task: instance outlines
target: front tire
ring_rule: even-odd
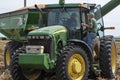
[[[57,80],[87,80],[88,78],[89,67],[89,63],[88,58],[84,50],[81,48],[77,46],[67,46],[62,52],[59,58],[58,58],[56,70]]]
[[[104,40],[101,42],[100,49],[99,61],[100,59],[99,63],[100,62],[101,75],[103,78],[107,78],[110,79],[115,78],[116,72],[116,57],[117,59],[116,55],[117,57],[115,42],[114,38],[111,36],[105,36]]]
[[[22,68],[19,64],[19,58],[18,60],[19,54],[24,53],[25,53],[25,49],[23,48],[18,48],[20,49],[16,50],[15,55],[13,55],[13,57],[11,61],[10,71],[12,76],[13,80],[44,80],[40,78],[42,78],[41,75],[41,70],[32,69],[26,68]]]
[[[13,56],[13,52],[14,54],[15,50],[22,46],[22,43],[15,41],[11,41],[7,43],[5,48],[4,55],[4,62],[5,68],[9,68],[11,59]]]

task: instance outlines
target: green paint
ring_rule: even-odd
[[[65,7],[79,7],[79,4],[71,3],[73,4],[66,4],[62,5],[54,4],[50,4],[46,5],[46,8],[57,8],[55,7],[60,8],[64,6]]]
[[[112,0],[110,1],[102,7],[101,12],[102,10],[102,16],[104,16],[108,13],[115,8],[120,4],[120,0]]]
[[[49,58],[49,54],[48,53],[40,54],[35,53],[37,54],[31,54],[27,53],[29,54],[20,54],[19,57],[19,64],[23,67],[27,67],[31,68],[38,69],[50,70],[52,68],[54,68],[50,66],[53,65]]]
[[[30,32],[29,32],[28,36],[31,35],[36,36],[45,35],[52,36],[53,42],[53,56],[54,54],[53,58],[55,62],[57,60],[57,56],[58,52],[57,51],[58,43],[61,41],[63,44],[64,47],[67,43],[66,40],[67,42],[67,29],[63,26],[55,25],[57,26],[51,26],[45,27],[35,30],[34,30]]]
[[[39,14],[40,13],[36,11],[38,10],[33,9],[35,10],[30,9],[32,10],[22,10],[10,12],[5,14],[1,14],[0,17],[0,32],[9,38],[15,40],[20,40],[18,41],[22,40],[26,40],[26,37],[29,31],[27,31],[27,28],[34,26],[38,26]]]
[[[39,12],[36,10],[31,9],[27,10],[24,10],[16,11],[8,13],[5,14],[7,15],[1,14],[0,17],[0,32],[7,36],[9,38],[13,40],[19,40],[17,41],[26,40],[29,42],[30,41],[26,39],[27,34],[29,36],[38,36],[45,35],[53,37],[52,38],[51,42],[52,46],[53,47],[49,47],[52,48],[52,53],[47,53],[40,54],[36,53],[32,54],[28,53],[22,54],[19,55],[19,63],[22,68],[26,67],[38,69],[45,69],[43,70],[48,71],[54,68],[55,68],[56,63],[54,62],[58,59],[57,58],[59,47],[59,43],[62,43],[62,47],[63,49],[66,45],[67,44],[67,40],[72,39],[79,39],[80,41],[82,34],[81,36],[82,31],[81,24],[79,25],[80,29],[81,30],[74,32],[76,31],[68,31],[65,27],[66,26],[61,26],[57,24],[57,25],[48,26],[47,23],[48,22],[47,19],[46,12],[43,12],[43,27],[32,31],[29,31],[26,29],[31,28],[38,27],[39,16]],[[63,9],[58,11],[65,11],[67,12],[66,13],[68,13],[67,16],[65,16],[65,18],[70,16],[71,14],[69,10],[67,11],[67,8],[71,8],[75,10],[73,12],[77,11],[79,16],[79,21],[77,22],[82,22],[81,15],[82,17],[86,18],[84,14],[83,16],[80,14],[82,14],[81,9],[84,8],[83,12],[84,11],[86,10],[87,13],[88,9],[89,8],[85,9],[87,8],[83,6],[81,8],[81,4],[77,3],[78,4],[64,4],[64,0],[60,0],[59,4],[50,4],[46,5],[46,9]],[[111,6],[114,4],[108,3],[109,5],[104,6],[102,9],[103,16],[111,10],[119,4],[114,5],[116,6]],[[112,2],[116,1],[120,2],[117,0],[112,0]],[[109,7],[111,8],[107,11],[105,10],[109,8]],[[56,18],[55,20],[56,22],[56,19],[60,18],[60,16]],[[52,58],[50,58],[51,54],[52,54]],[[69,32],[72,34],[71,36],[69,33]],[[77,10],[74,9],[77,8]],[[44,38],[43,41],[45,41]],[[60,12],[62,13],[64,12]],[[45,27],[46,26],[48,27]],[[33,40],[34,42],[34,39]]]
[[[47,34],[53,34],[58,32],[62,30],[66,30],[67,29],[63,26],[55,25],[57,26],[49,26],[45,27],[35,30],[34,30],[28,33],[30,34],[27,35],[34,35]]]

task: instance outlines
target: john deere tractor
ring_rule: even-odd
[[[16,43],[10,42],[6,45],[10,45],[6,48],[6,50],[5,63],[9,64],[10,70],[13,80],[88,80],[89,78],[94,79],[99,76],[110,79],[114,78],[116,75],[116,49],[114,37],[110,35],[105,37],[104,33],[105,29],[110,29],[113,27],[106,28],[104,28],[103,17],[106,14],[110,11],[120,3],[119,0],[112,0],[104,6],[103,5],[102,9],[100,5],[84,3],[84,4],[79,3],[75,4],[66,4],[65,5],[64,0],[60,0],[59,4],[53,4],[45,5],[45,7],[40,9],[36,6],[37,9],[28,9],[23,10],[22,14],[25,13],[22,16],[19,12],[20,16],[19,17],[15,16],[14,15],[14,20],[19,22],[19,27],[14,28],[9,30],[8,34],[13,35],[9,38],[14,38],[14,40],[22,42],[23,43]],[[84,43],[83,39],[87,34],[87,29],[82,26],[81,23],[89,23],[87,15],[89,12],[93,12],[97,21],[97,37],[93,40],[94,44],[92,48],[85,42]],[[76,23],[76,27],[71,27],[72,23],[75,24],[74,21],[70,22],[68,21],[71,17],[72,15],[77,16]],[[15,32],[15,30],[19,33],[15,38],[11,31]],[[4,26],[3,23],[6,21],[2,22],[1,21],[1,26]],[[24,39],[21,36],[28,37]],[[5,34],[6,32],[8,32],[3,30]],[[108,8],[106,13],[106,8]],[[39,10],[40,12],[40,17],[39,14]],[[3,27],[1,28],[4,29]]]

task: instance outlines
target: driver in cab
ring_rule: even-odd
[[[93,47],[93,41],[96,37],[97,35],[97,23],[95,18],[93,17],[95,16],[94,13],[90,12],[91,13],[87,14],[89,23],[88,24],[84,23],[82,23],[82,26],[87,28],[88,30],[88,32],[87,37],[86,35],[83,39],[92,49]]]
[[[78,24],[77,23],[77,14],[76,13],[72,13],[71,16],[67,21],[68,25],[67,25],[69,30],[75,31]]]

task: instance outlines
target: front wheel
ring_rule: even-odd
[[[57,65],[56,73],[57,77],[57,80],[87,80],[88,78],[89,67],[89,63],[88,58],[85,52],[82,48],[76,46],[72,47],[74,46],[67,46],[62,52],[60,57],[58,58]]]
[[[11,58],[12,58],[15,51],[17,49],[23,45],[22,43],[15,41],[11,41],[7,43],[5,48],[4,55],[4,62],[5,68],[8,68],[9,70],[10,64]]]
[[[13,80],[44,80],[40,78],[42,78],[41,75],[41,70],[29,68],[24,68],[19,65],[19,61],[18,57],[19,59],[19,54],[21,54],[25,53],[25,49],[23,48],[19,48],[19,49],[15,51],[15,55],[13,55],[13,57],[11,61],[10,71],[12,76]]]

